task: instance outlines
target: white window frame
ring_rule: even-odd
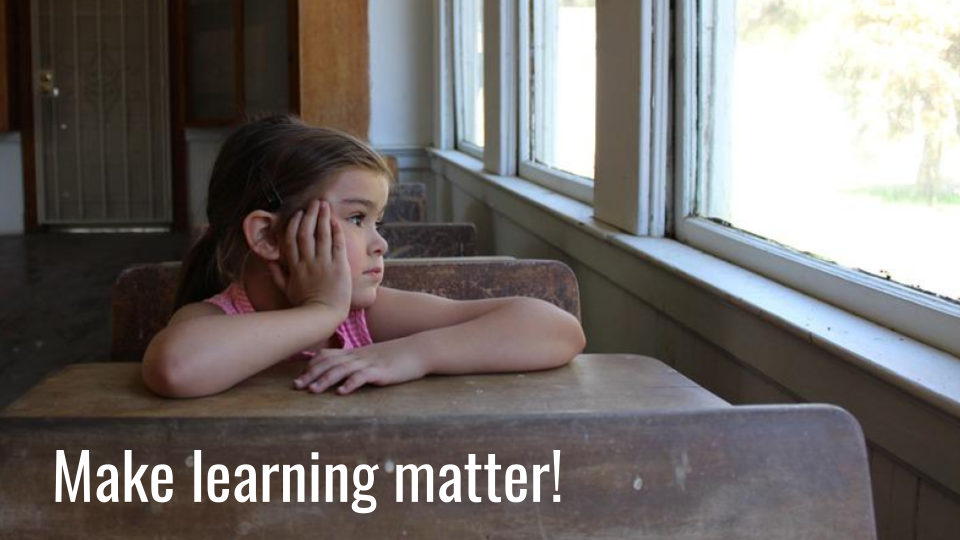
[[[435,99],[433,126],[434,147],[441,150],[451,150],[455,148],[455,126],[456,122],[454,78],[453,74],[455,62],[453,51],[454,34],[453,17],[453,0],[433,0],[433,18],[434,40],[433,54],[434,70],[433,88]]]
[[[664,237],[667,229],[669,121],[670,33],[670,0],[616,0],[598,3],[597,79],[597,150],[594,207],[597,218],[630,233],[641,236]]]
[[[879,324],[960,357],[960,307],[956,304],[893,282],[817,260],[796,251],[695,215],[696,201],[709,194],[702,182],[716,140],[710,140],[700,128],[712,122],[698,122],[709,113],[709,100],[701,97],[711,89],[706,87],[716,76],[715,65],[725,43],[730,43],[733,25],[723,23],[734,20],[735,3],[719,0],[715,10],[713,0],[680,0],[677,4],[676,29],[677,33],[674,142],[675,160],[674,178],[676,187],[674,203],[676,239],[696,248],[768,277]],[[715,55],[711,54],[719,42],[721,51]],[[704,62],[704,58],[711,58],[713,63]]]
[[[520,176],[562,194],[588,204],[593,204],[594,196],[594,180],[549,167],[534,161],[531,149],[531,128],[538,128],[539,133],[543,131],[545,118],[539,118],[536,126],[531,126],[530,118],[534,105],[531,98],[530,55],[525,52],[531,50],[531,36],[529,30],[532,24],[539,24],[540,19],[536,13],[531,13],[531,1],[534,5],[534,10],[543,9],[545,0],[519,0],[517,17],[519,22],[518,49],[522,54],[518,54],[519,118],[519,157],[518,170]],[[539,57],[555,55],[555,51],[548,51],[541,48],[533,53]],[[539,91],[536,99],[548,102],[552,101],[552,94],[546,95]],[[552,65],[548,57],[547,61],[541,61],[539,65]]]
[[[529,34],[521,29],[530,27],[530,0],[484,0],[485,147],[481,157],[455,141],[454,108],[449,97],[456,94],[455,44],[457,39],[456,0],[434,0],[437,46],[435,54],[438,119],[435,123],[435,145],[442,150],[453,147],[482,161],[485,172],[508,177],[522,176],[526,180],[595,208],[595,218],[636,235],[664,237],[669,223],[669,116],[670,0],[607,0],[597,4],[597,64],[598,88],[596,179],[592,181],[529,161],[530,95]],[[627,70],[638,92],[624,92],[618,73]]]
[[[478,159],[484,159],[484,147],[475,144],[464,137],[465,119],[466,110],[464,93],[466,89],[466,83],[471,77],[464,72],[462,59],[465,52],[463,45],[464,39],[462,21],[463,23],[462,2],[457,0],[452,0],[452,12],[453,30],[451,34],[452,42],[454,81],[454,98],[455,118],[454,127],[456,148]],[[483,0],[479,0],[481,10],[485,9]],[[485,146],[488,134],[485,126]],[[484,39],[486,39],[486,28],[484,29]],[[486,51],[483,57],[486,65]],[[486,17],[484,23],[485,28],[487,24]],[[485,96],[487,91],[485,79]],[[480,69],[485,70],[485,65]]]
[[[484,167],[486,171],[502,176],[516,176],[517,170],[517,33],[516,0],[484,0],[485,118],[485,142]]]

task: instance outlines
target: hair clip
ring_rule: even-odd
[[[269,185],[270,192],[261,186],[262,191],[267,203],[267,210],[272,211],[279,210],[283,204],[283,199],[272,182],[268,178],[265,182]]]
[[[282,197],[272,181],[266,173],[264,165],[261,161],[252,169],[251,174],[256,176],[259,181],[261,192],[266,202],[266,209],[272,212],[277,210],[282,207],[284,201]],[[269,192],[267,188],[269,186]]]

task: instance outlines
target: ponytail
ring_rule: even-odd
[[[174,309],[178,309],[187,304],[204,300],[221,292],[225,286],[222,282],[218,269],[217,254],[217,241],[214,235],[208,230],[188,252],[181,267]]]

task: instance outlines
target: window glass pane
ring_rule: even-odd
[[[533,161],[587,178],[594,178],[596,90],[596,0],[535,0],[533,14],[534,22],[532,80],[531,152]]]
[[[709,74],[701,91],[712,108],[704,149],[707,173],[700,192],[698,213],[830,261],[956,299],[960,298],[960,102],[960,2],[953,0],[882,1],[878,0],[714,0],[717,20],[715,33],[702,37],[714,56],[703,60]]]
[[[480,147],[484,146],[484,113],[483,4],[483,0],[461,0],[459,43],[460,85],[458,89],[458,141],[466,141]]]

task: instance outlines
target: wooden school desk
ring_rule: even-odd
[[[729,406],[725,402],[657,360],[636,355],[580,355],[569,367],[535,373],[433,377],[385,389],[367,388],[352,396],[312,395],[290,389],[303,364],[299,362],[281,364],[221,394],[201,399],[163,399],[152,394],[140,380],[140,363],[95,363],[70,365],[54,373],[0,413],[2,419],[53,418],[191,418],[214,417],[237,418],[264,417],[357,418],[408,417],[428,418],[483,414],[522,415],[627,411],[662,409],[688,410]]]
[[[335,537],[340,538],[673,538],[801,538],[874,538],[863,438],[851,417],[839,409],[815,406],[732,407],[657,360],[637,355],[580,355],[567,367],[537,373],[435,377],[387,388],[365,388],[351,396],[311,395],[290,389],[298,364],[280,365],[220,395],[200,399],[170,400],[152,396],[139,379],[139,363],[74,364],[51,375],[0,414],[0,528],[12,537],[237,538]],[[348,502],[325,501],[324,469],[342,463],[348,470],[377,465],[373,485],[365,494],[376,499],[376,511],[364,515],[351,510],[357,484],[350,482]],[[396,502],[397,470],[402,465],[426,465],[438,472],[449,463],[463,472],[462,502],[440,502],[439,489],[449,478],[436,477],[431,490],[423,472],[413,503],[408,473],[404,502]],[[62,449],[73,483],[82,450],[89,450],[91,502],[66,502],[55,503],[56,451]],[[311,501],[310,474],[304,479],[306,500],[298,503],[296,486],[288,490],[293,502],[284,502],[281,473],[272,473],[269,503],[262,500],[264,467],[301,464],[306,472],[319,464],[319,501]],[[147,502],[133,492],[132,502],[124,502],[125,449],[132,451],[133,475],[140,465],[151,465],[143,476]],[[99,502],[97,469],[105,463],[118,467],[120,502]],[[151,499],[150,474],[160,463],[171,467],[173,498],[164,504]],[[476,472],[475,503],[468,499],[466,464],[471,453],[482,466],[493,453],[500,468],[489,490],[487,469]],[[215,463],[226,466],[229,496],[223,504],[210,501],[207,472]],[[526,498],[521,502],[507,502],[504,476],[510,464],[524,467]],[[257,470],[257,502],[238,502],[239,466],[247,464]],[[194,502],[195,471],[201,470],[201,502]],[[533,465],[548,465],[551,471],[532,481]],[[558,476],[554,479],[554,450],[560,450]],[[534,488],[541,494],[540,502],[532,502]],[[202,450],[202,467],[193,458]]]

